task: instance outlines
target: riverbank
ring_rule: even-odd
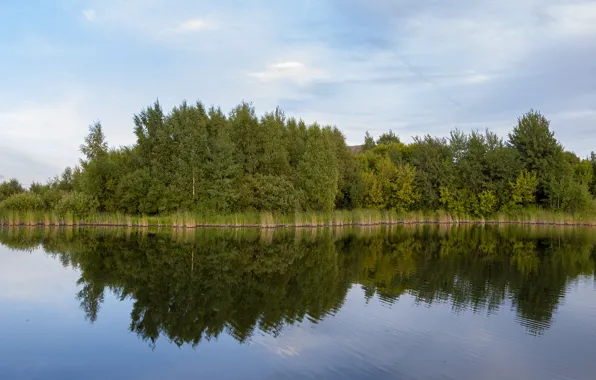
[[[363,210],[325,212],[302,212],[290,214],[256,213],[243,213],[224,215],[201,215],[183,212],[160,216],[143,216],[135,215],[96,213],[81,217],[70,214],[61,216],[54,212],[26,211],[0,211],[0,225],[5,226],[98,226],[131,227],[198,228],[210,227],[231,228],[275,228],[298,227],[361,226],[410,224],[445,224],[449,225],[470,224],[508,224],[596,226],[596,214],[565,214],[536,209],[497,213],[485,218],[459,214],[454,214],[443,211],[398,213],[393,211]]]

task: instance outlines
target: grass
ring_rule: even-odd
[[[211,227],[255,227],[262,228],[295,227],[349,226],[354,225],[367,226],[393,224],[446,224],[450,225],[463,224],[535,224],[558,225],[589,225],[596,226],[596,214],[567,214],[539,209],[527,209],[498,213],[486,218],[460,214],[453,214],[443,211],[417,211],[402,213],[393,211],[362,209],[360,210],[340,210],[329,212],[298,212],[291,214],[280,214],[268,212],[251,212],[220,215],[207,215],[188,212],[178,212],[173,214],[152,216],[142,215],[128,215],[116,213],[94,213],[82,218],[71,214],[59,215],[51,211],[18,211],[0,210],[0,225],[17,226],[103,226],[188,228]]]

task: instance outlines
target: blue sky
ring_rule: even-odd
[[[102,121],[110,146],[133,144],[132,115],[158,98],[167,109],[185,99],[218,105],[227,111],[242,100],[252,101],[259,114],[279,106],[289,115],[340,127],[350,144],[360,144],[367,129],[375,136],[391,128],[406,142],[413,136],[428,133],[445,137],[455,127],[465,130],[490,128],[504,137],[520,115],[532,108],[542,111],[552,122],[552,128],[565,147],[585,157],[596,145],[596,1],[576,0],[471,0],[439,1],[359,0],[253,1],[231,0],[212,1],[170,0],[13,1],[0,1],[0,172],[5,178],[16,176],[23,182],[43,181],[77,162],[79,146],[93,120]]]

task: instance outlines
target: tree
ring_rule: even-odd
[[[315,124],[309,127],[308,132],[307,148],[298,168],[298,180],[303,199],[303,204],[305,209],[318,211],[328,211],[333,210],[336,197],[338,190],[338,180],[339,176],[338,165],[334,149],[334,145],[329,132],[324,130],[322,131],[318,125]]]
[[[392,130],[388,131],[390,132],[384,133],[377,139],[376,145],[386,145],[394,143],[400,143],[400,140],[398,136],[394,134]]]
[[[363,192],[363,206],[367,208],[377,209],[381,209],[385,207],[385,201],[384,197],[382,184],[377,177],[373,171],[367,171],[362,174]]]
[[[230,127],[225,116],[220,109],[216,109],[212,107],[209,112],[209,119],[208,123],[209,133],[209,153],[205,162],[206,184],[207,182],[205,197],[199,200],[204,208],[220,212],[230,212],[237,200],[236,187],[239,179],[241,178],[243,165],[237,161],[238,157],[235,153],[237,148],[231,137]]]
[[[540,201],[544,199],[546,195],[546,186],[552,177],[558,177],[564,170],[563,164],[564,162],[563,149],[559,142],[555,138],[554,133],[550,128],[550,122],[541,114],[537,111],[531,110],[519,118],[517,124],[509,135],[509,139],[508,144],[518,153],[523,169],[536,173],[539,182],[538,187],[538,200]]]
[[[16,194],[25,192],[24,188],[15,177],[11,179],[0,184],[0,202]]]
[[[306,150],[308,135],[308,129],[303,120],[297,121],[293,118],[289,118],[286,124],[285,137],[286,149],[288,153],[288,158],[291,169],[295,172],[291,176],[295,177],[294,175],[299,163],[303,156]]]
[[[511,198],[509,206],[512,208],[529,205],[534,203],[536,199],[536,192],[538,187],[539,181],[536,174],[527,170],[523,170],[518,176],[515,181],[510,183],[511,191]]]
[[[365,136],[364,144],[362,148],[362,150],[363,152],[371,150],[376,146],[375,142],[373,138],[369,133],[370,132],[366,131]]]
[[[361,177],[356,159],[347,146],[343,134],[339,129],[335,128],[327,128],[335,149],[335,155],[338,165],[338,190],[335,202],[335,207],[339,209],[352,209],[361,206],[363,188],[362,187]]]
[[[231,136],[236,145],[236,161],[240,166],[244,174],[255,174],[261,166],[264,152],[263,147],[264,138],[263,131],[260,127],[253,105],[244,101],[240,105],[233,109],[230,114],[229,119]]]
[[[239,186],[239,209],[244,210],[269,211],[279,211],[284,213],[296,211],[297,205],[296,192],[293,185],[285,177],[257,174],[252,176],[245,176],[242,180]]]
[[[265,114],[261,120],[259,126],[263,135],[263,139],[261,143],[262,147],[262,156],[259,170],[262,174],[276,176],[287,177],[291,177],[291,168],[289,158],[285,133],[285,115],[278,106],[274,112]]]
[[[107,153],[108,147],[107,141],[105,139],[102,128],[101,124],[98,120],[89,127],[89,134],[85,138],[85,144],[80,145],[80,150],[84,155],[86,157],[86,161],[81,161],[84,166],[94,161],[99,159]]]
[[[420,197],[420,193],[416,191],[414,183],[416,171],[410,164],[400,165],[394,165],[387,157],[380,162],[379,175],[382,185],[386,208],[399,212],[405,212],[410,210],[412,206]]]
[[[469,136],[458,130],[451,133],[450,144],[455,163],[453,188],[464,189],[475,198],[481,193],[492,194],[485,199],[486,201],[493,196],[497,196],[497,205],[503,205],[509,202],[508,194],[509,182],[515,179],[520,170],[515,150],[506,146],[497,135],[487,130],[483,133],[473,130]],[[479,198],[478,204],[482,203]],[[487,215],[483,211],[482,215]]]
[[[421,196],[417,204],[419,209],[434,210],[440,208],[440,187],[451,187],[454,180],[454,161],[452,151],[446,139],[436,138],[427,135],[421,138],[416,136],[411,147],[411,164],[416,170],[415,186],[421,192]]]
[[[70,167],[66,167],[62,174],[51,179],[48,184],[52,189],[63,191],[73,191],[80,184],[76,182],[81,178],[81,168],[77,165],[74,170]]]

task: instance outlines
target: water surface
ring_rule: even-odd
[[[151,231],[100,229],[0,229],[0,379],[306,379],[595,379],[596,369],[596,290],[594,272],[596,260],[596,230],[513,227],[438,228],[433,226],[330,230],[237,230]]]

